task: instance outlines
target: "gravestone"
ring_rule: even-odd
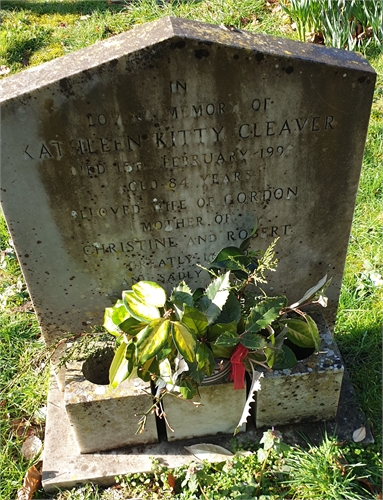
[[[164,18],[70,55],[2,80],[2,206],[45,338],[49,341],[66,332],[78,332],[92,324],[101,324],[104,308],[114,302],[122,291],[141,279],[157,281],[169,291],[183,278],[193,288],[204,285],[207,275],[197,264],[205,265],[224,246],[241,244],[259,221],[251,248],[264,250],[276,237],[279,267],[270,277],[268,292],[286,294],[293,302],[326,274],[333,279],[326,319],[333,323],[341,283],[375,80],[375,73],[364,59],[355,53],[226,29],[174,18]]]
[[[264,250],[277,238],[276,252],[280,263],[276,272],[271,274],[266,292],[286,295],[294,302],[326,274],[333,279],[325,317],[331,326],[335,317],[354,208],[376,73],[359,54],[166,17],[69,55],[2,80],[0,99],[2,126],[1,203],[45,339],[50,343],[66,332],[78,332],[103,321],[104,308],[115,302],[122,290],[143,279],[158,281],[169,291],[183,278],[192,288],[203,286],[208,275],[197,264],[205,266],[223,246],[239,245],[258,225],[250,248]],[[57,448],[57,429],[51,427],[46,444],[45,464],[45,488],[65,487],[87,478],[111,480],[114,476],[127,471],[124,454],[68,458],[67,451],[73,445]],[[60,398],[53,386],[50,396],[52,419],[62,421],[62,441],[69,439]],[[147,456],[164,453],[162,444]]]

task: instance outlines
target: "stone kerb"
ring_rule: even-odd
[[[45,338],[50,342],[66,331],[78,332],[92,324],[102,324],[103,311],[127,288],[140,279],[156,280],[170,291],[175,283],[184,278],[193,289],[204,284],[204,273],[196,264],[205,265],[221,247],[240,244],[259,221],[252,248],[265,249],[277,236],[278,271],[270,276],[270,290],[296,300],[325,274],[333,277],[327,319],[332,324],[337,306],[376,73],[358,54],[247,33],[180,19],[164,18],[2,81],[2,170],[1,203]]]

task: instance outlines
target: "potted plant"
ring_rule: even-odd
[[[305,293],[300,300],[289,306],[285,296],[269,297],[261,287],[267,283],[266,272],[275,271],[277,263],[274,250],[276,241],[263,253],[249,251],[251,235],[239,248],[230,246],[221,250],[206,270],[210,276],[210,283],[206,288],[192,291],[184,281],[178,284],[168,298],[165,291],[157,282],[141,281],[133,285],[131,290],[122,292],[122,298],[112,307],[106,308],[104,327],[115,339],[115,352],[109,371],[110,389],[116,389],[125,381],[139,380],[154,387],[153,402],[140,418],[138,432],[142,432],[154,411],[167,422],[168,411],[163,409],[164,398],[174,397],[191,400],[203,392],[205,384],[217,371],[225,374],[224,365],[229,369],[235,390],[242,390],[242,400],[243,412],[236,429],[240,428],[246,420],[254,393],[264,372],[279,369],[288,369],[297,364],[296,349],[308,349],[310,353],[319,350],[320,338],[316,322],[303,310],[310,305],[326,306],[327,302],[324,291],[329,284],[326,277]],[[250,373],[252,380],[248,400],[244,395],[246,369]]]

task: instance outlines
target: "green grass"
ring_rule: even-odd
[[[1,24],[0,29],[0,65],[9,68],[9,74],[15,73],[25,68],[39,64],[95,43],[101,40],[130,29],[134,26],[166,16],[175,16],[198,20],[214,24],[227,24],[239,28],[271,34],[280,34],[282,30],[289,30],[286,17],[279,11],[270,17],[270,11],[263,0],[242,0],[239,9],[237,0],[213,0],[173,2],[150,0],[135,0],[121,4],[109,5],[106,1],[60,2],[55,1],[47,2],[37,0],[33,2],[3,1],[0,13]]]
[[[383,276],[382,225],[383,175],[381,167],[383,163],[383,57],[380,47],[372,41],[367,48],[360,48],[378,73],[377,82],[340,302],[335,334],[362,408],[371,425],[377,443],[367,448],[351,443],[340,445],[326,438],[321,445],[308,450],[294,449],[282,456],[273,455],[267,465],[262,486],[265,499],[290,498],[321,500],[329,498],[371,498],[368,485],[379,485],[381,472],[382,419],[381,386],[381,342],[383,286],[379,286],[379,277]],[[9,68],[11,74],[79,49],[148,21],[167,15],[174,15],[217,24],[221,23],[256,32],[297,38],[298,33],[291,30],[289,20],[283,12],[261,0],[210,0],[174,2],[170,1],[132,0],[124,4],[111,5],[104,1],[51,1],[35,0],[27,2],[3,1],[0,10],[0,65]],[[20,450],[23,438],[16,436],[12,426],[13,420],[24,418],[41,434],[35,415],[37,410],[46,404],[48,374],[44,352],[35,315],[29,310],[28,297],[9,239],[4,220],[0,217],[0,325],[1,444],[0,467],[2,475],[0,499],[13,499],[30,464],[21,457]],[[252,498],[261,464],[253,456],[236,458],[231,469],[207,465],[189,469],[185,467],[175,471],[177,495],[170,495],[167,470],[157,465],[153,474],[137,474],[120,480],[118,489],[103,489],[90,485],[54,495],[57,500],[98,499],[107,500],[137,496],[144,498],[177,498],[181,499],[212,498],[233,498]],[[340,453],[349,464],[365,464],[355,467],[347,467],[339,459]],[[362,482],[353,477],[365,478],[368,487],[362,492]],[[336,497],[330,497],[331,488],[338,488]],[[250,443],[249,448],[256,450],[260,443]],[[38,498],[47,498],[43,491],[38,491]],[[310,483],[310,492],[302,489]]]
[[[285,466],[295,473],[285,483],[290,486],[293,499],[306,500],[310,500],[314,498],[322,498],[328,500],[359,500],[364,491],[357,491],[355,484],[355,480],[357,476],[359,464],[348,464],[338,445],[334,439],[330,439],[326,436],[321,445],[317,447],[311,446],[307,449],[298,448],[288,455],[285,462]],[[347,467],[342,465],[347,463]]]
[[[377,441],[381,444],[382,428],[381,372],[382,368],[381,352],[383,313],[382,309],[383,287],[374,284],[373,276],[383,278],[383,248],[381,243],[383,239],[383,174],[381,166],[383,162],[383,129],[382,125],[383,107],[383,57],[373,52],[370,61],[379,75],[374,95],[373,109],[371,115],[361,177],[348,252],[336,327],[336,338],[365,414],[372,424]]]
[[[46,405],[46,397],[48,386],[48,371],[42,354],[44,349],[36,319],[34,314],[20,313],[11,310],[7,313],[2,313],[0,319],[0,381],[1,393],[0,406],[1,436],[0,469],[2,473],[2,479],[0,483],[0,498],[5,500],[14,497],[16,491],[21,485],[26,471],[31,464],[21,456],[20,451],[25,436],[16,434],[14,428],[16,419],[24,419],[29,429],[33,429],[39,437],[43,439],[43,430],[37,412]]]

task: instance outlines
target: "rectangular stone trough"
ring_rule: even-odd
[[[65,407],[80,453],[89,453],[97,451],[109,450],[131,445],[154,443],[159,440],[155,414],[148,415],[144,433],[135,434],[138,426],[139,416],[147,411],[152,403],[150,383],[146,383],[139,379],[126,380],[115,389],[111,389],[108,383],[108,370],[113,354],[104,352],[88,359],[85,363],[73,362],[69,364],[65,379]],[[201,396],[193,401],[169,395],[164,398],[163,407],[167,420],[174,430],[167,429],[167,440],[171,441],[220,434],[233,434],[241,416],[246,399],[246,389],[233,391],[233,383],[228,381],[227,377],[202,386],[199,391]],[[165,437],[164,427],[165,419],[161,419],[160,432],[161,438]],[[241,431],[245,430],[244,425]]]
[[[330,332],[321,316],[315,317],[321,337],[321,343],[319,351],[300,361],[293,368],[289,369],[266,372],[261,380],[261,390],[256,393],[255,417],[256,427],[259,428],[290,424],[331,420],[336,417],[344,371],[344,368],[339,351]]]
[[[153,443],[158,441],[156,420],[153,413],[148,416],[144,433],[136,434],[140,417],[138,415],[146,412],[153,402],[150,385],[137,378],[122,382],[115,390],[108,385],[108,372],[113,353],[100,353],[98,357],[91,357],[83,364],[79,362],[72,362],[68,365],[65,380],[65,408],[80,453],[87,453],[118,448],[131,445]]]
[[[201,386],[199,390],[200,398],[194,400],[194,402],[177,398],[170,395],[165,396],[164,401],[164,409],[167,418],[174,431],[167,429],[167,437],[169,441],[221,434],[233,434],[241,417],[246,400],[246,390],[234,390],[233,383],[226,380],[208,385]],[[241,427],[240,432],[246,431],[245,426]]]
[[[146,412],[153,402],[150,385],[140,379],[126,380],[114,390],[108,384],[108,373],[112,353],[87,360],[83,365],[79,362],[73,362],[68,366],[65,381],[65,407],[80,453],[88,453],[127,446],[157,442],[164,437],[164,418],[160,427],[160,438],[155,415],[149,413],[144,433],[136,434],[140,415]],[[336,417],[344,369],[338,349],[322,317],[316,318],[321,337],[320,351],[300,361],[294,368],[264,373],[261,383],[261,390],[256,393],[254,415],[256,427],[260,428],[298,423],[332,420]],[[200,397],[190,402],[171,395],[164,396],[163,407],[166,419],[173,430],[168,427],[166,431],[168,441],[223,434],[233,434],[242,414],[246,399],[246,390],[234,390],[232,383],[225,377],[202,386],[199,391]],[[242,425],[241,432],[247,430]]]

